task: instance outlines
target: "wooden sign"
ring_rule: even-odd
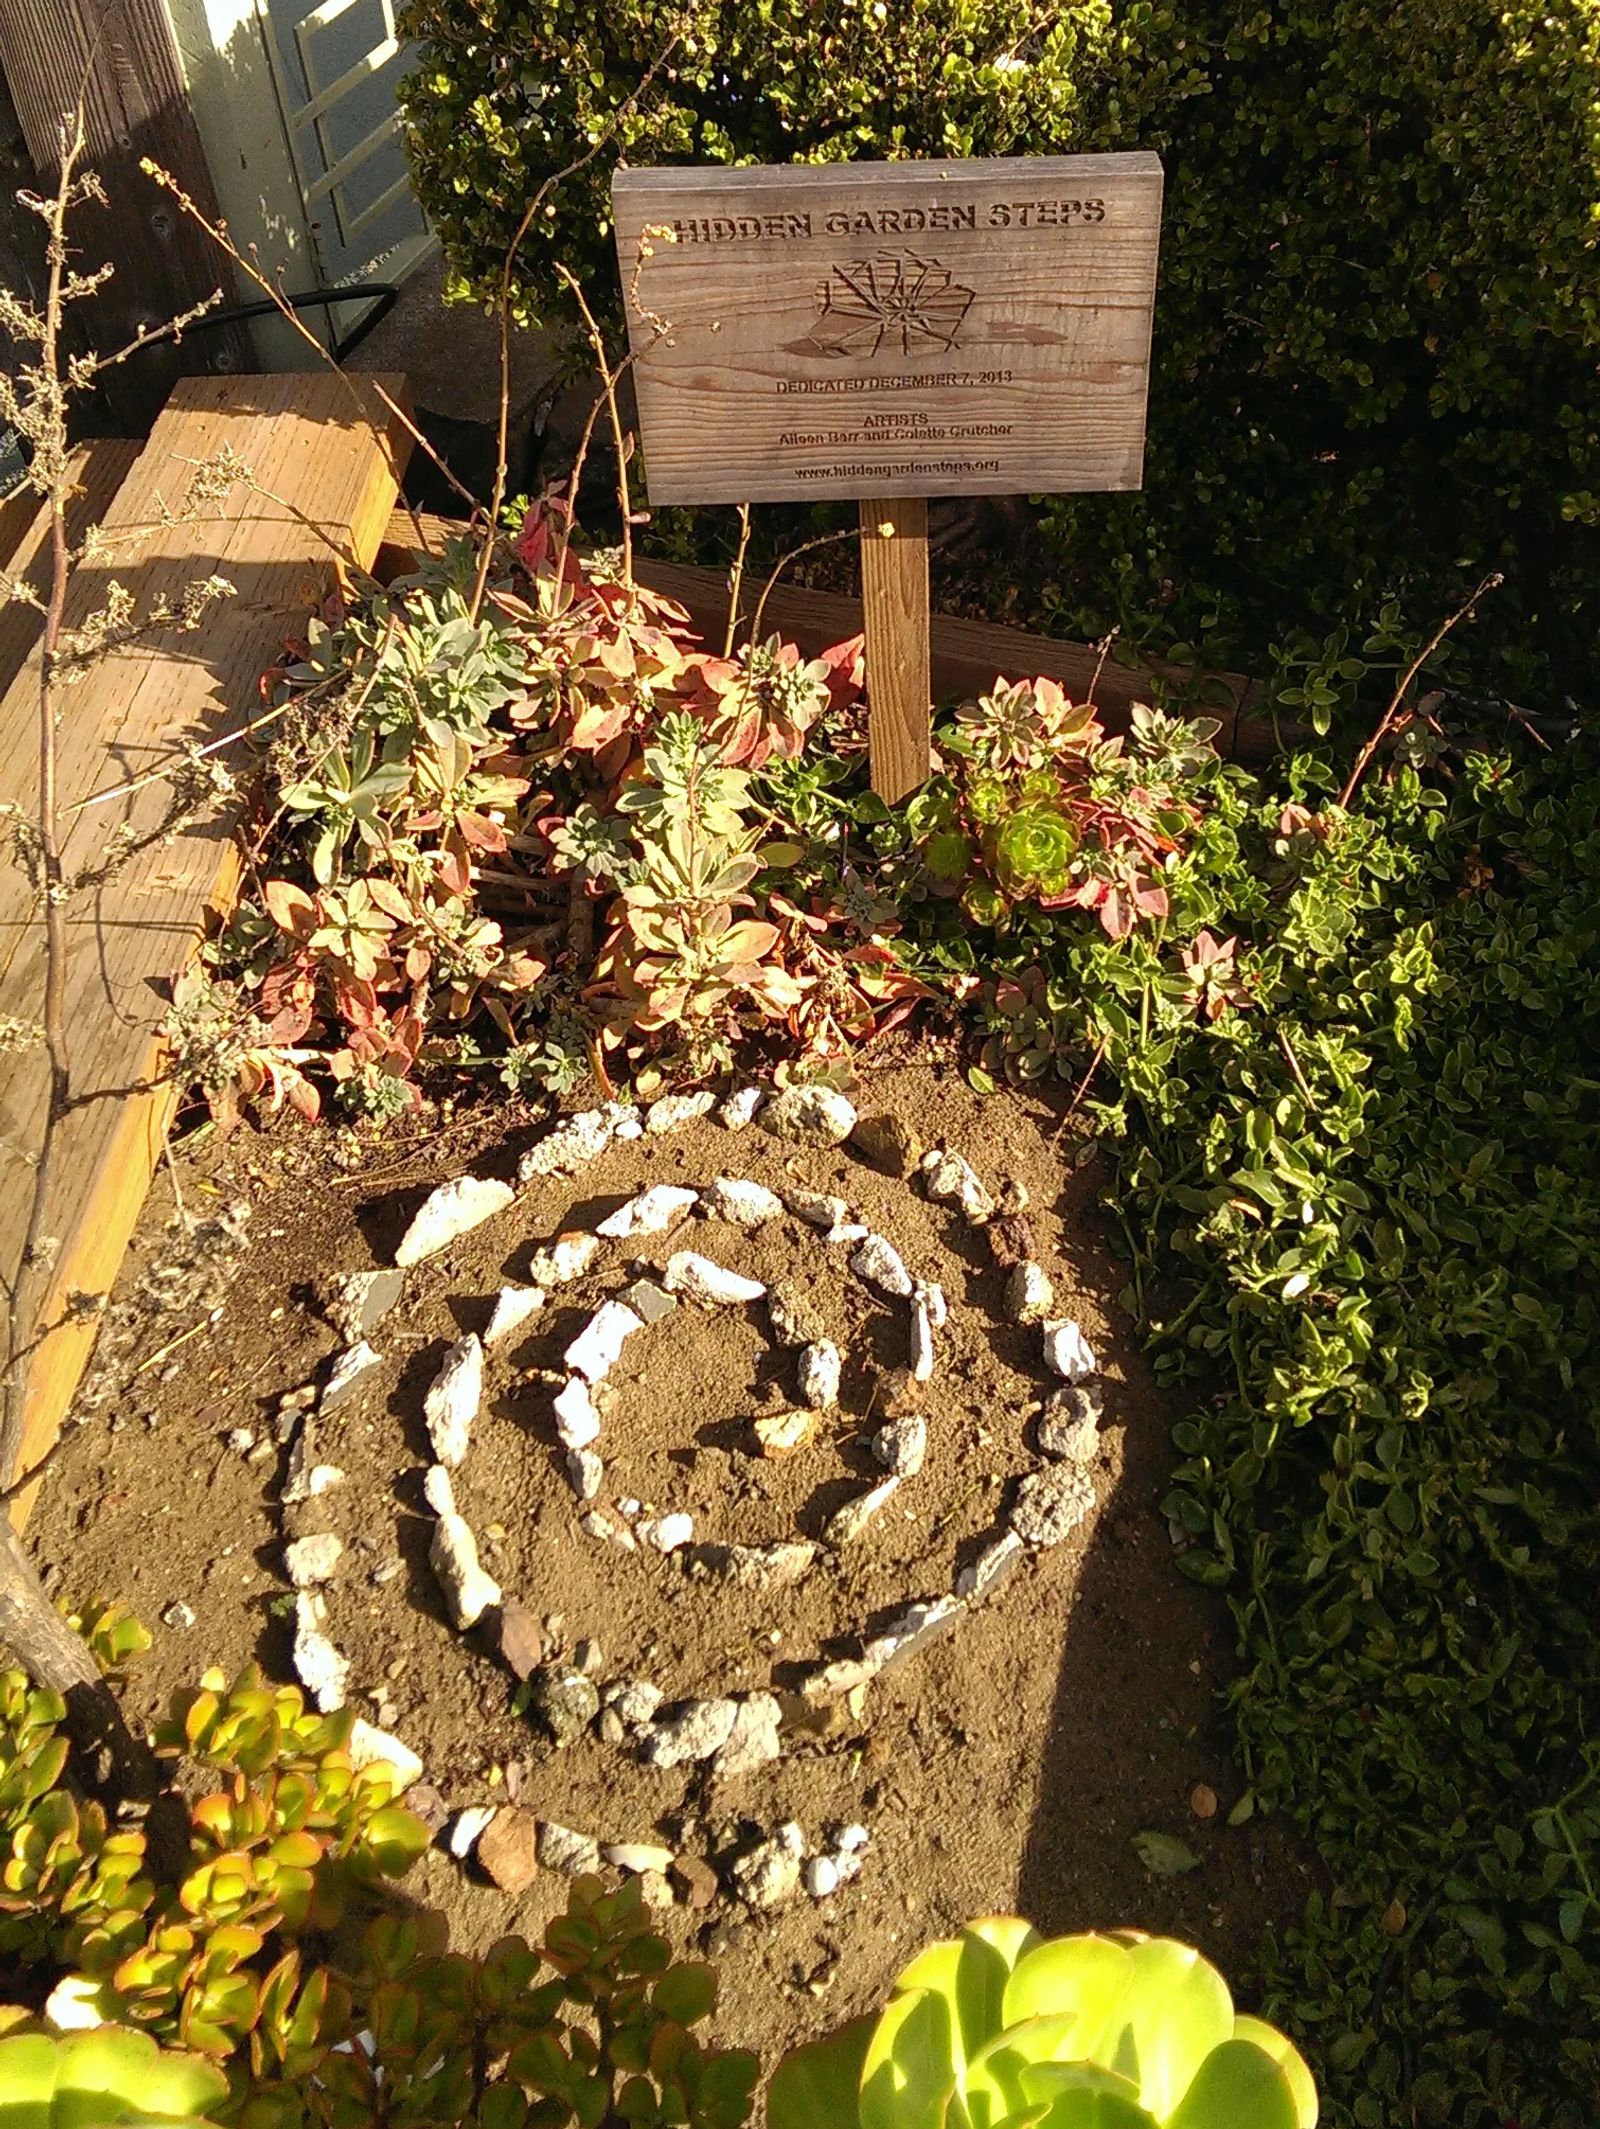
[[[613,206],[650,500],[657,505],[861,499],[875,788],[899,797],[927,772],[926,497],[1130,489],[1140,485],[1162,186],[1159,159],[1138,154],[724,169],[670,167],[616,171]]]

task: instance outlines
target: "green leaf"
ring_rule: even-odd
[[[771,2080],[767,2096],[767,2129],[857,2129],[860,2121],[858,2098],[863,2073],[877,2021],[870,2015],[851,2022],[832,2035],[790,2051],[780,2063]]]
[[[1174,1836],[1155,1831],[1145,1831],[1134,1836],[1132,1844],[1145,1867],[1155,1876],[1173,1876],[1183,1874],[1201,1867],[1201,1858],[1185,1842]]]
[[[1248,2040],[1231,2039],[1216,2047],[1204,2060],[1175,2111],[1167,2117],[1168,2129],[1304,2129],[1288,2076],[1268,2054]]]
[[[859,2107],[860,2129],[943,2129],[946,2105],[957,2084],[952,2045],[953,2024],[949,2000],[941,1993],[920,1991],[897,1995],[883,2011],[870,2038],[861,2072]]]
[[[652,2000],[658,2014],[686,2027],[692,2026],[709,2015],[716,2003],[718,1984],[715,1969],[705,1964],[685,1963],[674,1966],[655,1983]]]

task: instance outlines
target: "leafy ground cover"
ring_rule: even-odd
[[[1318,1844],[1332,1889],[1262,1961],[1273,2012],[1319,2056],[1333,2123],[1587,2123],[1600,2076],[1594,1644],[1584,1594],[1597,1571],[1596,1098],[1600,757],[1591,738],[1489,751],[1447,744],[1431,696],[1352,801],[1326,742],[1257,780],[1212,753],[1209,728],[1149,710],[1119,739],[1044,682],[1000,686],[940,727],[938,773],[893,811],[867,791],[852,645],[811,666],[776,641],[720,659],[693,646],[670,607],[625,596],[604,556],[579,562],[562,518],[530,520],[511,575],[475,611],[461,554],[339,627],[286,681],[294,705],[257,847],[257,889],[179,1012],[217,1101],[334,1085],[357,1113],[405,1103],[418,1070],[489,1067],[521,1092],[707,1075],[758,1056],[788,1072],[847,1073],[852,1052],[916,1012],[970,1033],[978,1089],[1054,1076],[1073,1086],[1072,1112],[1112,1147],[1135,1306],[1189,1408],[1167,1510],[1181,1569],[1232,1600],[1244,1666],[1233,1700],[1252,1810],[1284,1812]],[[1340,638],[1293,665],[1297,713],[1324,729],[1398,652],[1392,615],[1359,656]]]

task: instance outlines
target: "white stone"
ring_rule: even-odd
[[[781,1216],[784,1210],[783,1200],[767,1187],[750,1179],[720,1176],[701,1195],[702,1206],[710,1216],[728,1221],[746,1229],[753,1229]]]
[[[727,1739],[712,1759],[712,1774],[717,1779],[737,1778],[780,1757],[782,1752],[780,1734],[782,1707],[776,1696],[767,1692],[752,1692],[741,1697],[734,1723]]]
[[[752,1424],[761,1453],[768,1458],[779,1459],[796,1453],[814,1438],[819,1424],[817,1412],[809,1407],[779,1413],[758,1415]]]
[[[758,1910],[771,1910],[786,1903],[799,1890],[801,1865],[805,1851],[804,1837],[799,1825],[791,1821],[779,1827],[774,1834],[732,1865],[730,1874],[735,1888],[747,1905]]]
[[[686,1513],[676,1512],[642,1520],[637,1526],[637,1535],[641,1543],[662,1554],[670,1554],[692,1541],[694,1529],[692,1517]]]
[[[675,1131],[709,1116],[718,1103],[714,1092],[703,1091],[691,1094],[663,1096],[650,1104],[645,1116],[645,1130],[653,1136]]]
[[[847,1201],[841,1197],[804,1189],[788,1189],[783,1194],[784,1202],[792,1213],[809,1224],[823,1230],[833,1229],[851,1218],[851,1209]]]
[[[651,1872],[664,1873],[670,1870],[676,1859],[675,1851],[646,1843],[612,1843],[601,1846],[602,1858],[615,1867],[635,1875]]]
[[[897,1251],[887,1239],[877,1234],[869,1234],[857,1247],[850,1259],[850,1268],[860,1278],[893,1298],[909,1298],[914,1290],[914,1283]]]
[[[663,1693],[651,1681],[640,1679],[621,1680],[607,1688],[603,1697],[606,1705],[614,1709],[624,1724],[631,1729],[641,1729],[653,1721],[663,1701]]]
[[[820,1900],[834,1894],[841,1883],[838,1864],[832,1857],[818,1856],[810,1859],[805,1866],[805,1884],[807,1892],[812,1898]]]
[[[596,1234],[609,1239],[624,1239],[667,1231],[684,1218],[696,1203],[699,1195],[696,1190],[658,1183],[627,1202],[598,1224]]]
[[[568,1451],[565,1461],[568,1478],[575,1494],[581,1502],[590,1502],[597,1497],[604,1482],[604,1463],[596,1451],[586,1447],[577,1447]]]
[[[844,1503],[829,1519],[823,1531],[829,1545],[842,1546],[858,1538],[898,1490],[902,1480],[898,1474],[891,1474],[876,1486]]]
[[[1070,1383],[1082,1382],[1098,1372],[1097,1361],[1078,1324],[1070,1319],[1057,1319],[1045,1322],[1043,1329],[1045,1362],[1052,1371]]]
[[[308,1497],[319,1497],[345,1481],[346,1475],[342,1468],[328,1464],[317,1464],[310,1470],[306,1484]]]
[[[913,1299],[921,1301],[927,1312],[932,1329],[937,1332],[943,1330],[948,1322],[949,1310],[947,1299],[942,1286],[937,1283],[918,1281],[914,1289]]]
[[[820,1085],[790,1086],[773,1095],[759,1112],[761,1125],[774,1136],[798,1144],[829,1146],[844,1143],[854,1128],[858,1117],[854,1106],[844,1094]]]
[[[864,1825],[852,1823],[841,1829],[834,1843],[835,1851],[841,1854],[858,1854],[866,1849],[870,1841],[870,1833]]]
[[[880,1671],[888,1669],[952,1628],[965,1614],[967,1608],[964,1598],[948,1594],[936,1599],[916,1602],[910,1606],[867,1644],[864,1654]]]
[[[1015,1531],[1009,1530],[994,1541],[956,1578],[956,1594],[970,1601],[979,1601],[1002,1583],[1020,1563],[1025,1554],[1023,1542]]]
[[[1099,1402],[1093,1393],[1073,1384],[1058,1392],[1047,1401],[1037,1429],[1037,1443],[1040,1454],[1050,1459],[1080,1465],[1092,1464],[1099,1450]]]
[[[892,1473],[903,1478],[915,1477],[922,1469],[926,1458],[928,1433],[926,1417],[914,1413],[886,1423],[874,1435],[871,1446],[876,1462]]]
[[[354,1721],[345,1749],[353,1767],[358,1771],[379,1764],[390,1766],[396,1776],[395,1793],[401,1794],[423,1775],[424,1764],[420,1756],[399,1738],[359,1717]]]
[[[670,1257],[665,1270],[663,1282],[668,1291],[685,1294],[693,1299],[714,1305],[738,1305],[763,1298],[767,1290],[762,1282],[741,1275],[696,1252],[680,1251]]]
[[[544,1867],[560,1874],[575,1877],[590,1874],[598,1868],[600,1857],[599,1843],[595,1837],[546,1819],[539,1823],[536,1850],[538,1860]]]
[[[579,1519],[579,1527],[587,1536],[615,1546],[623,1551],[634,1552],[637,1548],[637,1542],[631,1530],[601,1511],[591,1510]]]
[[[452,1822],[448,1839],[449,1852],[459,1861],[466,1861],[496,1815],[496,1806],[471,1806],[460,1811]]]
[[[552,1407],[558,1439],[568,1451],[585,1448],[599,1437],[601,1429],[600,1417],[594,1406],[588,1383],[579,1375],[573,1375],[553,1400]]]
[[[437,1518],[430,1542],[430,1564],[439,1583],[453,1624],[460,1632],[468,1629],[491,1607],[501,1602],[502,1590],[480,1565],[475,1534],[456,1508],[447,1469],[437,1463],[429,1469],[424,1482],[425,1495]]]
[[[1043,1322],[1049,1317],[1054,1303],[1054,1286],[1043,1267],[1031,1259],[1016,1265],[1009,1274],[1004,1292],[1003,1308],[1009,1320],[1021,1324]]]
[[[296,1589],[306,1589],[332,1580],[344,1550],[342,1541],[333,1533],[325,1532],[299,1538],[285,1547],[285,1567],[290,1581]]]
[[[936,1149],[923,1158],[921,1169],[927,1194],[933,1202],[955,1204],[970,1224],[982,1225],[995,1213],[995,1200],[962,1155],[946,1149]]]
[[[739,1713],[739,1702],[725,1698],[688,1701],[663,1720],[652,1722],[645,1728],[640,1755],[644,1763],[660,1770],[711,1758],[729,1740]]]
[[[483,1335],[484,1346],[492,1348],[511,1336],[534,1314],[545,1305],[548,1297],[544,1288],[537,1284],[529,1286],[507,1285],[499,1290],[489,1323]]]
[[[602,1303],[590,1318],[584,1329],[566,1350],[564,1359],[567,1366],[584,1377],[592,1385],[602,1380],[615,1364],[628,1337],[644,1327],[641,1318],[619,1301],[609,1300]]]
[[[361,1379],[381,1363],[381,1357],[367,1341],[363,1340],[348,1348],[338,1356],[320,1395],[320,1408],[329,1413],[348,1399]]]
[[[755,1086],[747,1086],[737,1090],[723,1101],[717,1113],[722,1124],[730,1130],[742,1130],[752,1123],[763,1098],[763,1090]]]
[[[433,1191],[414,1215],[395,1253],[395,1265],[403,1269],[424,1260],[507,1207],[516,1196],[512,1185],[496,1179],[479,1178],[468,1175],[452,1180]]]
[[[911,1297],[911,1315],[909,1337],[909,1366],[912,1380],[923,1384],[932,1378],[935,1365],[935,1347],[932,1320],[925,1296],[919,1288]]]
[[[618,1118],[608,1110],[590,1110],[570,1116],[524,1154],[518,1168],[519,1180],[525,1182],[569,1174],[591,1163],[603,1153],[614,1135]]]
[[[597,1234],[583,1232],[566,1233],[535,1252],[530,1262],[530,1278],[538,1286],[545,1289],[570,1283],[585,1273],[598,1255],[602,1245]]]
[[[321,1713],[333,1713],[344,1706],[347,1696],[350,1663],[332,1644],[325,1631],[326,1611],[322,1598],[314,1592],[302,1590],[296,1597],[296,1629],[293,1653],[294,1670]]]
[[[1056,1546],[1073,1533],[1094,1511],[1094,1489],[1080,1467],[1062,1462],[1028,1475],[1021,1482],[1009,1519],[1013,1531],[1028,1544],[1041,1549]]]
[[[798,1383],[800,1396],[804,1405],[817,1410],[829,1410],[837,1404],[843,1364],[838,1347],[829,1340],[820,1340],[803,1348],[798,1357]]]
[[[810,1706],[822,1706],[863,1691],[877,1677],[880,1665],[864,1657],[837,1659],[815,1667],[806,1673],[800,1683],[801,1698]]]
[[[822,1240],[825,1244],[832,1246],[852,1245],[866,1240],[871,1232],[867,1224],[856,1219],[839,1223],[823,1231]]]
[[[750,1591],[767,1591],[790,1587],[804,1579],[816,1562],[818,1547],[811,1540],[791,1540],[756,1546],[734,1545],[700,1547],[693,1566],[696,1574],[711,1574]]]
[[[476,1334],[471,1332],[449,1347],[439,1372],[427,1391],[424,1404],[425,1419],[436,1462],[452,1469],[460,1467],[469,1446],[471,1429],[480,1409],[483,1381],[483,1348]]]

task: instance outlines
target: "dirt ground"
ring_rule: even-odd
[[[346,1477],[310,1507],[346,1547],[327,1599],[331,1639],[351,1660],[355,1704],[411,1744],[450,1809],[506,1801],[610,1841],[653,1841],[712,1860],[791,1817],[814,1843],[851,1820],[871,1830],[865,1869],[831,1898],[754,1916],[730,1899],[668,1913],[667,1933],[722,1960],[721,2033],[775,2050],[872,2004],[916,1947],[978,1913],[1021,1910],[1047,1931],[1126,1924],[1179,1932],[1237,1971],[1268,1921],[1297,1913],[1309,1884],[1303,1861],[1267,1822],[1225,1823],[1245,1783],[1226,1755],[1227,1615],[1176,1572],[1162,1515],[1172,1422],[1115,1299],[1123,1279],[1094,1206],[1100,1165],[1042,1101],[973,1095],[953,1069],[906,1066],[867,1077],[855,1099],[965,1153],[988,1184],[1021,1183],[1061,1312],[1077,1316],[1101,1360],[1106,1414],[1093,1520],[870,1689],[863,1711],[791,1735],[783,1759],[713,1789],[701,1769],[652,1770],[592,1733],[559,1752],[513,1704],[514,1684],[482,1632],[452,1632],[429,1567],[422,1400],[448,1342],[485,1324],[498,1285],[525,1277],[529,1252],[563,1228],[592,1221],[650,1182],[702,1184],[723,1173],[838,1192],[894,1241],[915,1275],[942,1282],[952,1308],[927,1396],[929,1460],[862,1539],[791,1589],[758,1596],[690,1575],[684,1557],[623,1552],[583,1535],[550,1422],[551,1371],[590,1307],[675,1248],[691,1247],[761,1280],[802,1279],[846,1357],[841,1404],[806,1451],[782,1463],[755,1454],[751,1415],[793,1404],[793,1357],[767,1344],[764,1309],[679,1309],[628,1343],[604,1420],[607,1493],[694,1515],[697,1541],[757,1543],[809,1534],[876,1473],[862,1434],[905,1350],[904,1307],[876,1302],[812,1230],[790,1218],[748,1234],[717,1221],[619,1246],[490,1357],[484,1407],[455,1490],[497,1581],[544,1617],[554,1654],[598,1642],[602,1679],[647,1676],[674,1698],[789,1685],[803,1663],[850,1649],[914,1598],[937,1596],[999,1527],[1009,1482],[1037,1464],[1029,1422],[1045,1392],[1037,1333],[1003,1320],[1000,1272],[981,1233],[843,1150],[814,1153],[711,1123],[611,1148],[577,1183],[536,1182],[504,1213],[409,1274],[404,1300],[372,1333],[384,1364],[316,1436],[316,1453]],[[278,1397],[324,1376],[341,1342],[316,1305],[330,1277],[386,1262],[426,1190],[464,1170],[510,1177],[532,1132],[437,1116],[396,1126],[340,1169],[329,1130],[204,1135],[176,1157],[188,1237],[167,1174],[157,1180],[71,1429],[47,1477],[28,1537],[61,1590],[128,1602],[157,1636],[130,1689],[145,1714],[211,1662],[292,1678]],[[444,1909],[460,1946],[540,1931],[566,1890],[548,1871],[511,1900],[436,1845],[404,1884],[409,1897]],[[1132,1844],[1146,1830],[1180,1836],[1201,1860],[1192,1872],[1153,1877]],[[1221,1800],[1205,1822],[1190,1809],[1197,1783]],[[174,1603],[192,1609],[192,1627],[164,1623]]]

